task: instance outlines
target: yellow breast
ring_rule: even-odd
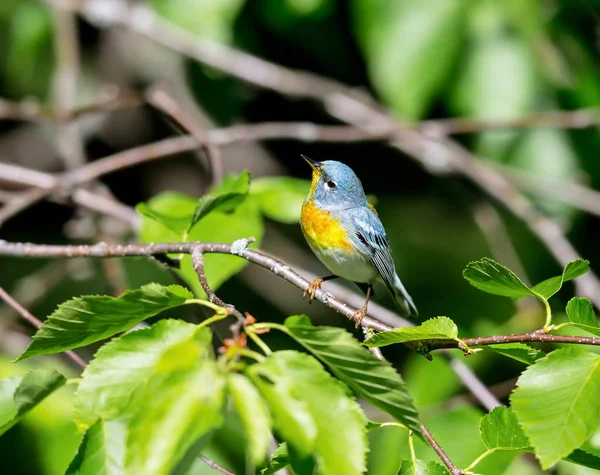
[[[339,220],[331,217],[329,212],[317,208],[312,200],[308,200],[303,204],[301,216],[301,223],[303,231],[307,239],[312,245],[322,249],[335,249],[350,252],[352,249],[352,244],[348,238],[348,234],[342,227]]]

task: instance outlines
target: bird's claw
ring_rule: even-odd
[[[367,311],[367,307],[363,306],[352,314],[351,319],[355,321],[355,327],[358,328],[361,326],[362,319],[366,316]]]
[[[319,290],[320,289],[323,282],[323,278],[317,278],[310,284],[304,292],[303,298],[308,298],[309,303],[315,298],[317,290]]]

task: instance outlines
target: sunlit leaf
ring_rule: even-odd
[[[479,428],[482,441],[488,449],[509,450],[523,450],[530,446],[529,441],[519,425],[516,417],[509,408],[502,406],[495,408],[488,414],[482,418]]]
[[[532,289],[532,291],[546,299],[548,299],[561,289],[563,283],[574,279],[588,272],[589,270],[589,261],[579,258],[578,258],[566,264],[561,276],[554,277],[546,280],[536,285]]]
[[[267,408],[256,388],[244,375],[232,373],[227,377],[227,386],[229,394],[244,426],[250,459],[255,465],[263,461],[268,453],[269,445],[271,438],[271,419]]]
[[[199,328],[192,324],[176,320],[161,320],[150,327],[128,333],[102,346],[83,373],[76,395],[74,415],[76,422],[80,429],[87,429],[99,418],[109,420],[128,417],[136,413],[142,402],[148,382],[155,374],[165,374],[182,367],[193,367],[200,356],[208,356],[211,350],[209,344],[211,336],[208,328]]]
[[[600,336],[600,328],[598,324],[598,320],[591,303],[587,298],[576,297],[569,301],[566,308],[566,312],[569,319],[574,325],[587,331],[595,335]]]
[[[247,199],[229,212],[215,210],[204,216],[200,222],[193,227],[188,236],[188,241],[231,243],[241,238],[256,237],[256,246],[260,246],[264,230],[264,223],[256,202]],[[160,194],[149,200],[146,204],[152,211],[161,215],[191,221],[197,205],[197,200],[187,195],[169,192]],[[206,276],[212,289],[216,290],[226,281],[246,266],[248,262],[238,256],[208,253],[204,256]],[[166,224],[149,216],[144,216],[139,234],[140,239],[144,242],[166,242],[181,241],[182,233],[173,232]],[[192,265],[190,256],[184,256],[181,262],[181,270],[177,271],[200,298],[206,298],[205,294],[198,280],[197,274]]]
[[[448,475],[449,473],[447,469],[438,463],[433,461],[416,460],[415,462],[409,460],[407,461],[402,461],[402,463],[398,475]]]
[[[200,198],[197,203],[190,223],[187,230],[189,232],[200,220],[213,211],[219,210],[222,211],[231,211],[238,205],[243,202],[247,195],[250,187],[250,173],[246,170],[237,176],[227,176],[218,189]]]
[[[592,434],[600,419],[600,356],[577,348],[569,348],[556,350],[526,369],[517,382],[517,389],[511,394],[511,406],[531,444],[544,469],[548,468],[581,446]]]
[[[125,475],[124,464],[127,423],[123,420],[116,420],[108,421],[100,419],[86,431],[76,455],[66,471],[66,475]]]
[[[296,316],[287,318],[284,329],[303,346],[329,367],[333,374],[348,385],[356,395],[368,401],[417,433],[420,433],[420,422],[411,397],[402,378],[387,361],[378,359],[347,332],[340,328],[323,326],[314,328],[307,316]]]
[[[77,297],[59,305],[58,309],[45,321],[34,337],[30,345],[17,361],[37,355],[55,353],[83,346],[112,336],[118,333],[128,330],[140,322],[170,308],[184,305],[188,299],[193,298],[193,294],[185,288],[175,285],[168,286],[152,283],[137,289],[128,291],[118,297],[104,296],[89,296]]]
[[[270,460],[258,471],[259,475],[272,475],[278,472],[286,467],[290,465],[290,460],[289,455],[288,448],[286,443],[281,443],[277,448],[272,454]]]
[[[309,192],[310,188],[310,181],[287,177],[267,177],[253,180],[250,190],[251,197],[257,201],[261,212],[270,219],[285,223],[299,223],[302,204]]]
[[[272,354],[263,362],[251,366],[249,371],[274,413],[275,425],[291,447],[297,448],[308,453],[314,451],[318,467],[319,473],[362,474],[366,468],[365,460],[366,450],[366,418],[355,400],[350,397],[344,385],[329,375],[321,365],[312,357],[295,351],[279,351]],[[312,418],[316,431],[313,448],[305,444],[299,447],[295,435],[288,437],[296,424],[286,427],[286,421],[281,418],[281,411],[293,410],[293,407],[283,405],[285,401],[279,404],[274,400],[278,396],[300,402]],[[295,415],[289,413],[288,418]]]
[[[65,384],[66,379],[58,371],[38,368],[31,371],[22,376],[17,376],[10,378],[0,380],[0,435],[3,434],[19,422],[20,418],[32,409],[57,389]]]
[[[458,336],[458,329],[455,323],[450,319],[446,317],[438,317],[427,320],[417,327],[400,327],[389,331],[376,333],[365,341],[364,344],[369,347],[381,347],[397,343],[401,343],[425,340],[456,340]]]
[[[489,258],[483,258],[478,261],[470,262],[463,271],[464,278],[473,286],[483,291],[491,294],[509,297],[513,299],[518,299],[527,296],[535,295],[511,270],[504,266]]]
[[[162,368],[146,382],[143,396],[138,401],[139,406],[130,421],[125,462],[126,473],[168,475],[172,473],[173,468],[181,462],[188,450],[203,436],[221,425],[223,416],[224,388],[224,379],[213,359],[199,358],[196,354],[196,361],[190,366],[186,363],[173,368],[173,364],[166,360]],[[195,348],[195,344],[189,341],[180,349],[191,354]],[[168,354],[169,360],[178,356],[177,354]]]
[[[383,99],[399,116],[415,119],[423,116],[440,90],[445,85],[464,39],[465,16],[469,3],[463,0],[408,0],[389,2],[366,0],[355,0],[352,5],[356,31],[363,50],[370,78],[376,90]]]

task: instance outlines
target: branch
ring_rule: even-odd
[[[158,88],[151,88],[147,96],[148,102],[156,108],[172,118],[182,127],[191,133],[192,137],[196,140],[198,146],[205,156],[210,174],[210,184],[213,186],[220,182],[223,176],[223,170],[222,159],[219,151],[203,128],[199,126],[195,122],[164,89]]]
[[[529,333],[483,337],[464,338],[460,341],[469,347],[489,346],[497,344],[521,342],[544,342],[591,345],[596,346],[600,346],[600,337],[589,337],[571,336],[548,334],[541,330],[537,330]],[[461,344],[454,340],[428,340],[423,342],[432,350],[444,348],[460,348]]]
[[[284,263],[272,257],[240,245],[240,241],[230,244],[197,242],[114,245],[102,243],[94,245],[41,245],[29,243],[12,243],[0,240],[0,256],[43,258],[48,257],[74,258],[79,257],[95,257],[104,258],[111,257],[142,256],[151,257],[174,253],[191,254],[196,255],[196,266],[198,266],[198,256],[205,253],[230,254],[236,255],[268,270],[304,291],[309,287],[310,283]],[[521,342],[547,342],[581,344],[600,346],[600,338],[556,335],[551,335],[539,330],[530,333],[502,336],[467,338],[460,341],[469,346],[484,346],[502,343]],[[319,289],[315,294],[315,299],[349,318],[355,313],[355,309],[338,300],[332,295]],[[432,350],[447,348],[459,348],[460,342],[453,340],[428,340],[427,343]],[[363,321],[365,326],[376,331],[390,331],[391,327],[367,316]],[[196,267],[199,274],[203,272],[203,267]]]
[[[23,307],[2,288],[0,286],[0,298],[13,308],[21,317],[27,321],[32,325],[38,329],[42,326],[42,322],[35,317]],[[69,350],[64,352],[71,360],[84,369],[88,364],[80,358],[75,352]]]
[[[463,475],[464,471],[456,467],[446,454],[426,427],[421,423],[420,428],[426,440],[446,466],[452,475]]]
[[[202,455],[199,458],[207,465],[211,468],[220,472],[226,475],[234,475],[234,473],[229,471],[212,460]]]
[[[60,108],[45,107],[35,100],[26,100],[18,102],[0,98],[0,119],[36,122],[69,122],[77,119],[85,115],[103,112],[108,112],[128,108],[138,107],[144,103],[143,96],[136,92],[121,92],[118,87],[113,85],[107,85],[102,88],[96,101],[82,106],[78,106],[66,109]]]

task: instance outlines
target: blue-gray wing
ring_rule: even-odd
[[[395,267],[390,246],[383,226],[377,215],[370,208],[366,207],[359,207],[348,210],[342,215],[342,221],[351,234],[354,241],[358,249],[363,253],[369,257],[371,261],[378,271],[387,287],[394,295]]]

